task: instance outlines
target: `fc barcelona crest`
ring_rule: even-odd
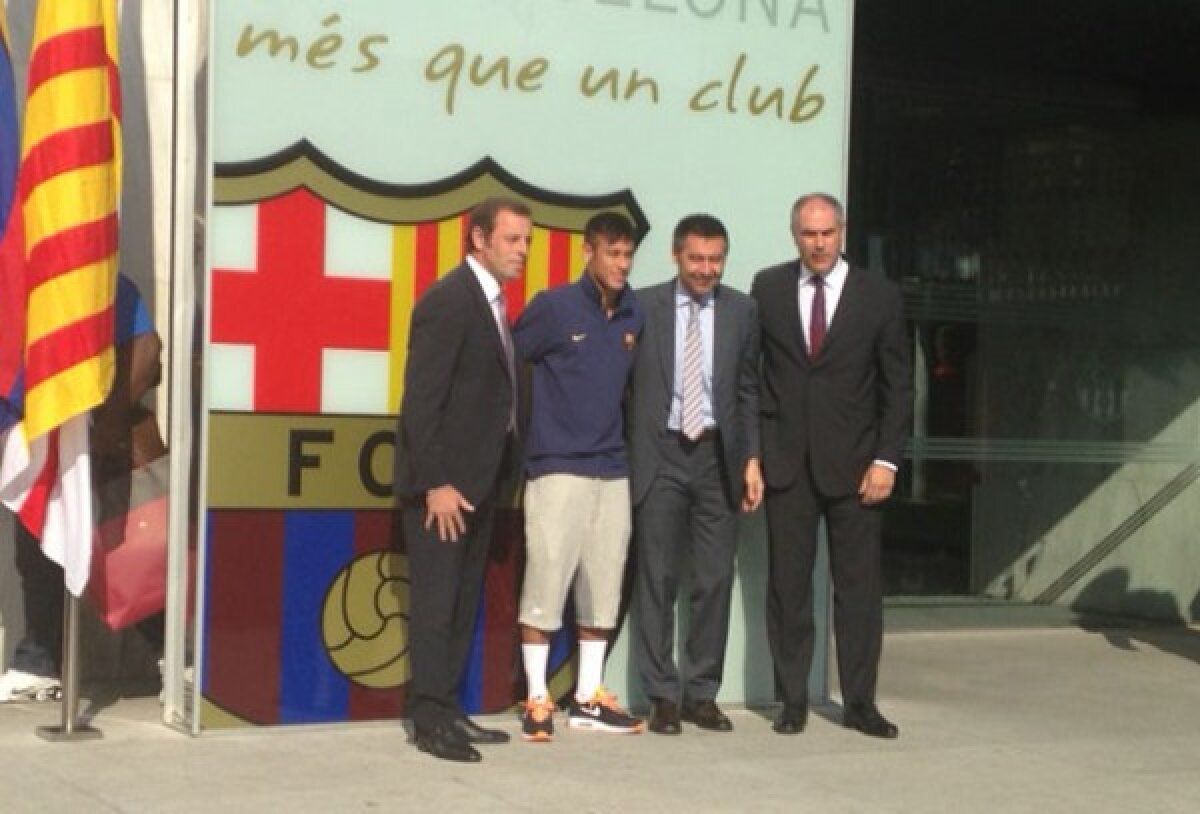
[[[411,308],[427,287],[462,261],[467,211],[481,199],[502,193],[530,204],[535,226],[525,275],[505,289],[511,320],[538,291],[576,279],[582,271],[582,231],[589,217],[601,211],[619,211],[634,223],[640,239],[648,229],[647,219],[629,189],[592,197],[550,191],[514,177],[488,157],[449,178],[416,185],[391,184],[355,175],[304,141],[258,161],[216,165],[209,235],[208,451],[205,628],[202,717],[210,727],[394,717],[403,712],[407,677],[407,570],[391,517],[395,414],[401,402]],[[464,685],[464,709],[495,712],[511,706],[517,581],[521,547],[519,514],[509,511],[498,518],[476,639]]]

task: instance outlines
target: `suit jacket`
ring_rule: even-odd
[[[802,272],[798,259],[760,271],[754,279],[751,295],[758,304],[762,346],[761,423],[764,475],[769,487],[781,489],[791,484],[808,459],[815,487],[826,496],[843,496],[855,493],[868,466],[875,458],[899,465],[912,410],[911,363],[899,289],[887,278],[851,267],[818,358],[810,361],[799,313],[798,287]]]
[[[744,487],[743,470],[747,458],[760,455],[758,412],[758,323],[755,304],[747,295],[721,284],[714,291],[714,324],[712,386],[713,408],[719,431],[725,464],[726,491],[735,505],[740,503]],[[671,280],[636,292],[646,320],[633,368],[631,394],[627,404],[627,426],[631,471],[631,489],[634,505],[642,501],[661,464],[661,445],[677,442],[667,435],[667,423],[674,386],[675,352],[676,280]]]
[[[493,493],[505,457],[514,387],[493,312],[471,268],[464,262],[428,289],[413,309],[401,410],[396,465],[396,491],[402,499],[417,500],[432,488],[451,483],[475,506]]]

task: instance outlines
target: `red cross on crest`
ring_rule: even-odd
[[[322,351],[328,348],[387,351],[389,339],[390,281],[345,279],[327,276],[323,267],[326,233],[325,203],[303,187],[257,205],[257,268],[250,270],[214,269],[212,276],[212,342],[251,345],[254,349],[254,410],[263,411],[316,413],[321,411]]]

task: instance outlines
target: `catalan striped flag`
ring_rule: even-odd
[[[24,400],[22,421],[9,432],[0,469],[0,497],[41,540],[44,554],[63,565],[68,591],[81,596],[87,581],[93,537],[87,413],[107,397],[114,370],[114,300],[116,283],[119,185],[121,172],[116,0],[39,0],[31,50],[15,206],[23,220],[23,276],[26,295],[26,319],[23,354]]]

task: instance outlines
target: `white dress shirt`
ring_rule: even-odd
[[[513,385],[514,398],[510,413],[509,430],[515,428],[516,398],[516,383],[514,349],[511,333],[507,323],[507,318],[502,289],[498,280],[471,255],[467,255],[466,262],[475,275],[491,308],[492,312],[505,354],[510,381]]]

